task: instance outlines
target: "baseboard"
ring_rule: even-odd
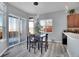
[[[67,48],[67,52],[70,58],[71,57],[72,57],[68,50]]]
[[[27,40],[26,40],[22,42],[20,42],[20,44],[23,43],[27,42]]]
[[[48,41],[48,43],[52,43],[52,41]]]
[[[62,43],[62,41],[51,41],[53,40],[47,42],[51,43],[54,42],[58,43]]]
[[[62,43],[62,41],[53,41],[57,43]]]
[[[8,47],[11,48],[15,46],[21,44],[19,43],[15,44]]]
[[[11,46],[8,47],[10,48],[16,46],[25,42],[27,41],[23,41],[23,42],[18,43]]]
[[[7,48],[3,50],[1,54],[0,52],[0,56],[1,56],[9,49]]]
[[[20,44],[25,42],[27,41],[23,41],[23,42],[18,43],[14,45],[10,46],[3,50],[1,54],[0,55],[1,56],[10,48]]]
[[[8,49],[17,45],[21,43],[19,43],[14,45],[13,45],[6,48],[1,52],[3,53],[0,53],[0,56],[2,56]]]

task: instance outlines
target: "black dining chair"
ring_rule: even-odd
[[[35,37],[35,35],[30,35],[28,38],[28,43],[29,53],[32,47],[34,49],[34,53],[37,53],[35,52],[37,45],[37,41]]]
[[[46,36],[41,37],[40,41],[41,43],[41,55],[43,51],[43,49],[44,47],[46,52],[48,48],[48,34],[44,35]]]

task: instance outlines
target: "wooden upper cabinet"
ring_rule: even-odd
[[[72,15],[68,15],[67,18],[67,22],[68,28],[79,28],[79,14],[74,14]]]
[[[68,27],[70,28],[74,27],[74,19],[75,19],[74,15],[68,15],[67,17]]]
[[[75,22],[74,20],[75,23],[74,24],[76,28],[79,28],[79,14],[76,14],[75,17]]]

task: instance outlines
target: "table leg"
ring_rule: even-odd
[[[41,39],[41,55],[43,50],[43,46],[42,37]]]
[[[40,41],[38,39],[38,50],[40,50]]]
[[[28,36],[27,38],[27,50],[28,48]]]

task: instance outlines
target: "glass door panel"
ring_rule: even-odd
[[[3,38],[3,17],[0,13],[0,40],[4,39]]]
[[[26,27],[26,19],[21,19],[20,22],[20,42],[21,42],[25,41],[27,36],[26,35],[26,30],[27,32]]]
[[[19,42],[19,33],[18,35],[19,31],[19,22],[18,18],[11,16],[9,16],[9,21],[8,19],[9,24],[8,22],[9,26],[9,46],[16,44]]]

